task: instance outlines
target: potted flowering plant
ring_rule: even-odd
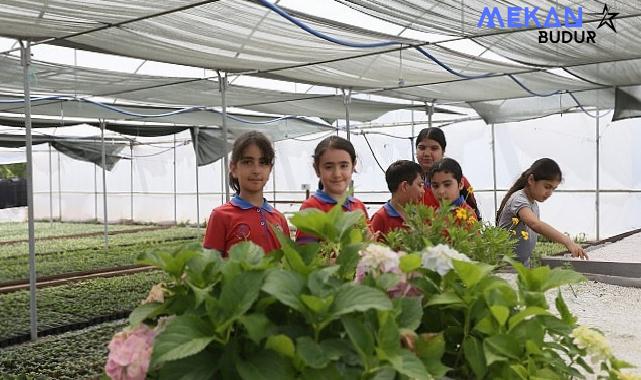
[[[545,296],[546,291],[583,280],[582,276],[569,270],[544,267],[530,270],[506,258],[518,273],[517,289],[495,274],[496,266],[475,260],[496,255],[465,255],[455,247],[465,247],[449,229],[449,241],[443,240],[442,230],[427,236],[413,236],[413,229],[395,233],[404,250],[366,241],[360,212],[344,213],[338,207],[327,214],[312,210],[296,214],[291,220],[299,229],[323,238],[322,244],[297,245],[280,233],[281,249],[267,256],[254,243],[240,243],[232,248],[224,261],[217,252],[204,250],[199,245],[144,253],[138,258],[142,263],[154,265],[168,273],[172,280],[153,289],[149,298],[130,315],[130,328],[113,336],[105,372],[111,379],[376,379],[483,378],[525,379],[529,378],[568,379],[593,371],[584,359],[590,357],[599,363],[602,376],[616,379],[627,364],[614,358],[601,343],[598,333],[578,326],[559,293],[555,302],[556,312],[550,312]],[[446,225],[445,214],[433,214],[432,226]],[[471,252],[482,250],[476,246]]]

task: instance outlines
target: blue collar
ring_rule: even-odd
[[[230,201],[231,204],[237,207],[245,210],[247,209],[258,208],[247,201],[243,199],[237,194],[235,194],[233,198]],[[274,210],[272,206],[264,199],[263,198],[263,203],[260,208],[262,210],[272,213]]]
[[[320,190],[320,189],[315,191],[315,192],[312,196],[322,202],[328,204],[335,204],[338,202],[334,199],[328,194],[322,190]],[[349,205],[355,201],[355,200],[356,199],[351,196],[347,196],[347,197],[344,204],[343,205],[344,207],[348,207]]]
[[[383,207],[387,213],[390,217],[400,218],[401,216],[399,212],[393,207],[390,200],[383,205]]]
[[[465,201],[464,197],[461,194],[461,196],[452,202],[452,206],[453,205],[457,207],[461,207]]]

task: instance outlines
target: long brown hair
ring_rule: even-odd
[[[501,205],[496,215],[496,224],[498,225],[501,213],[510,197],[513,193],[524,188],[527,184],[529,176],[533,176],[534,181],[545,180],[553,180],[562,181],[562,173],[558,164],[553,160],[549,158],[542,158],[535,161],[531,166],[531,167],[524,171],[508,191],[502,200]]]
[[[257,146],[268,163],[273,166],[275,157],[275,153],[271,140],[262,133],[258,131],[248,131],[237,138],[234,142],[231,155],[231,163],[237,163],[241,158],[246,148],[253,144]],[[229,183],[233,190],[238,193],[240,192],[240,187],[238,179],[233,177],[231,172],[229,172]]]

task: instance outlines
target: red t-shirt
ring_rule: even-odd
[[[378,233],[377,241],[382,241],[384,240],[383,236],[390,231],[396,229],[405,228],[404,221],[402,217],[396,209],[392,206],[390,200],[374,213],[370,221],[369,226],[372,233]]]
[[[325,192],[321,190],[317,190],[313,195],[302,203],[300,210],[311,208],[319,209],[324,212],[328,212],[338,203]],[[368,218],[367,211],[365,205],[359,200],[353,197],[348,196],[343,205],[343,210],[350,211],[361,210],[365,216],[366,221]],[[316,236],[304,234],[301,230],[296,231],[296,242],[303,243],[315,242],[319,240]]]
[[[265,200],[261,207],[257,207],[237,196],[236,196],[227,203],[214,209],[211,213],[203,241],[203,247],[209,249],[215,249],[219,251],[226,257],[231,247],[236,244],[243,241],[250,241],[262,247],[266,253],[279,248],[280,245],[272,227],[280,229],[285,235],[289,236],[289,228],[285,217]]]
[[[436,198],[432,191],[430,184],[430,182],[426,179],[424,183],[424,190],[425,190],[423,198],[423,203],[428,206],[434,208],[439,208],[439,202]],[[476,203],[475,197],[473,192],[467,194],[468,204],[471,202]],[[464,188],[467,189],[472,186],[464,175],[462,178]]]

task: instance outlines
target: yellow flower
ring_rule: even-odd
[[[510,230],[510,233],[515,236],[516,235],[516,231],[512,230]]]
[[[584,326],[579,326],[572,331],[571,336],[574,338],[573,343],[578,347],[586,350],[591,357],[593,363],[596,364],[601,361],[611,358],[612,354],[611,350],[604,336],[599,332]]]
[[[472,194],[474,192],[474,188],[470,185],[467,189],[468,194]]]
[[[619,371],[615,371],[618,380],[641,380],[641,375],[634,374],[630,373],[624,373]]]
[[[527,231],[521,231],[521,235],[524,240],[528,240],[529,239],[529,235]]]
[[[465,220],[468,218],[467,213],[467,211],[463,208],[457,208],[456,211],[456,219],[459,220]]]
[[[477,220],[476,219],[473,215],[470,215],[467,220],[467,222],[469,225],[473,225]]]
[[[513,217],[512,220],[512,224],[515,225],[519,223],[519,219],[515,217]]]

